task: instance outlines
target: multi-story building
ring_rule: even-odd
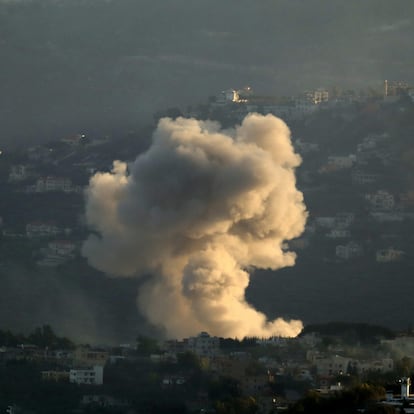
[[[76,369],[71,369],[69,373],[69,382],[71,383],[82,384],[103,385],[103,366],[97,365],[92,368]]]
[[[69,178],[50,176],[46,177],[40,177],[37,181],[35,185],[35,192],[48,192],[55,191],[72,192],[72,183]]]
[[[44,237],[51,236],[59,234],[60,230],[54,222],[34,221],[36,222],[31,222],[26,225],[26,234],[28,238]]]
[[[199,356],[210,357],[214,356],[218,354],[220,349],[220,342],[218,337],[212,337],[206,332],[202,332],[197,336],[188,338],[188,350],[189,350]]]
[[[345,245],[340,245],[336,246],[336,256],[339,258],[347,260],[353,258],[360,257],[363,253],[363,249],[361,245],[357,243],[351,241]]]
[[[338,355],[334,355],[334,356],[315,358],[314,363],[316,367],[317,373],[320,376],[328,377],[343,374],[347,372],[349,364],[352,360],[350,358],[344,357]]]
[[[383,190],[380,190],[373,194],[368,194],[365,196],[366,200],[370,203],[371,206],[374,211],[389,211],[393,209],[395,205],[395,201],[394,196],[387,191]]]
[[[78,366],[104,366],[107,362],[109,358],[109,352],[99,349],[94,349],[87,347],[78,347],[74,352],[74,363]]]

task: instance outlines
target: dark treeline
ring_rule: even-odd
[[[316,333],[322,336],[335,336],[341,338],[346,343],[353,343],[370,344],[376,342],[378,338],[391,339],[395,338],[396,334],[390,329],[385,327],[363,323],[332,322],[328,323],[322,324],[312,324],[305,326],[301,334],[304,335],[311,333]]]
[[[71,340],[65,337],[61,337],[57,336],[50,325],[43,325],[43,326],[35,328],[32,332],[27,335],[13,333],[9,330],[0,330],[0,346],[7,346],[11,347],[21,345],[34,345],[42,348],[57,349],[72,349],[76,346]]]

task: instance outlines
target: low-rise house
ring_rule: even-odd
[[[332,229],[336,224],[336,218],[334,217],[326,216],[324,217],[316,217],[315,220],[316,225],[320,227]]]
[[[399,358],[406,356],[414,359],[414,336],[401,336],[393,339],[385,339],[381,340],[381,344],[386,346],[393,352],[397,354]]]
[[[390,358],[385,358],[378,360],[363,360],[365,361],[353,360],[350,364],[350,369],[359,374],[359,375],[363,375],[370,372],[385,373],[393,371],[394,367],[394,361]]]
[[[160,348],[164,351],[171,354],[175,355],[186,352],[188,350],[187,345],[188,340],[178,341],[180,340],[166,340],[160,344]]]
[[[108,408],[123,409],[128,408],[129,404],[125,401],[117,399],[111,396],[107,395],[90,394],[88,395],[83,395],[80,404],[84,407],[92,406],[93,407]]]
[[[294,142],[295,147],[297,148],[299,152],[304,154],[312,152],[316,152],[319,151],[319,144],[309,142],[305,142],[299,138]]]
[[[42,237],[54,236],[60,233],[60,229],[54,222],[46,221],[35,221],[27,224],[26,227],[26,233],[27,237],[31,238]]]
[[[301,334],[298,338],[297,336],[297,341],[301,344],[307,348],[313,348],[315,347],[322,342],[322,338],[321,337],[318,333],[314,332],[309,332],[311,333]]]
[[[413,209],[414,207],[414,190],[412,190],[402,193],[399,194],[399,198],[400,204],[403,209]]]
[[[375,211],[389,211],[393,209],[395,205],[395,200],[393,195],[387,191],[383,190],[380,190],[375,193],[371,194],[365,194],[365,198],[370,204],[371,208]]]
[[[69,382],[69,371],[68,371],[67,371],[47,370],[49,371],[43,371],[41,372],[41,376],[43,381],[62,382]]]
[[[48,244],[48,248],[52,254],[55,254],[61,256],[72,256],[76,248],[76,244],[74,242],[67,240],[55,240],[49,243]]]
[[[275,336],[274,336],[267,338],[263,338],[257,339],[256,343],[259,345],[266,346],[282,347],[286,347],[288,342],[290,338]]]
[[[251,363],[251,357],[244,359],[235,358],[230,356],[220,356],[211,359],[209,368],[210,372],[219,376],[226,376],[238,379],[245,373],[246,369]]]
[[[36,262],[40,266],[56,267],[66,262],[71,259],[75,256],[76,245],[72,241],[66,240],[55,240],[48,243],[48,247],[40,250],[42,258]]]
[[[79,385],[84,384],[99,385],[103,385],[103,374],[104,368],[100,365],[96,365],[91,368],[71,369],[69,373],[69,383],[75,383]]]
[[[341,259],[348,260],[354,258],[360,257],[363,253],[363,249],[361,245],[355,242],[351,241],[345,245],[340,245],[336,246],[335,252],[337,257]]]
[[[195,353],[197,355],[203,357],[210,357],[218,355],[220,352],[220,341],[218,337],[212,337],[206,332],[202,332],[197,336],[188,338],[188,350]]]
[[[337,239],[338,238],[349,238],[350,236],[350,231],[345,229],[338,228],[334,228],[328,233],[326,235],[327,238]]]
[[[73,190],[71,181],[69,178],[50,176],[40,177],[37,181],[35,185],[34,191],[39,193],[46,192],[62,191],[63,192],[70,192]]]
[[[87,347],[81,346],[77,347],[73,354],[74,360],[74,364],[78,366],[104,366],[109,359],[109,352],[105,350],[101,349],[95,349]]]
[[[23,164],[17,164],[19,165],[15,165],[11,166],[11,169],[9,175],[9,182],[15,182],[22,181],[26,179],[30,176],[29,169],[29,167]]]
[[[77,146],[81,144],[85,137],[85,135],[83,134],[78,133],[68,136],[67,136],[61,139],[61,142],[65,143],[71,146]]]
[[[353,183],[362,185],[376,183],[381,177],[380,173],[367,171],[358,168],[354,168],[351,173],[352,181]]]
[[[350,226],[354,221],[355,217],[355,214],[351,212],[339,212],[335,217],[335,226],[338,228],[346,228]]]
[[[353,166],[356,160],[356,159],[355,155],[351,154],[347,156],[329,156],[326,164],[322,166],[319,170],[320,173],[327,173],[336,171],[340,170],[349,169]]]
[[[243,393],[247,395],[258,395],[263,393],[268,387],[269,379],[266,373],[259,375],[243,375],[239,378],[240,382],[240,386]]]
[[[373,219],[379,222],[400,222],[404,220],[404,216],[402,213],[396,212],[372,212],[370,214]]]
[[[318,376],[327,377],[344,374],[348,371],[348,366],[352,358],[343,357],[338,355],[333,355],[335,356],[323,357],[315,358],[314,362],[317,372]]]
[[[390,248],[378,250],[376,253],[376,261],[379,263],[383,263],[394,262],[402,260],[404,253],[403,251],[394,249],[395,248],[390,247]]]

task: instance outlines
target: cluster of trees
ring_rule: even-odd
[[[293,414],[305,413],[310,414],[334,414],[338,413],[349,414],[363,411],[372,414],[388,413],[390,414],[398,412],[392,407],[378,404],[378,401],[385,398],[385,390],[383,387],[367,383],[363,383],[355,386],[349,389],[330,396],[324,396],[315,391],[308,392],[305,397],[301,399],[290,407],[288,413]]]
[[[58,337],[50,325],[43,325],[43,326],[35,328],[32,332],[27,335],[13,333],[9,330],[0,330],[0,345],[14,347],[23,344],[35,345],[42,348],[57,349],[75,349],[75,344],[71,340],[65,337]]]
[[[310,324],[305,327],[300,335],[305,335],[311,333],[317,333],[324,337],[334,336],[341,339],[342,342],[349,344],[364,344],[369,345],[378,342],[378,339],[391,339],[395,338],[395,334],[391,329],[381,326],[365,323],[329,322],[331,323],[317,324]]]

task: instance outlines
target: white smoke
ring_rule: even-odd
[[[302,194],[295,187],[295,169],[302,160],[294,152],[290,139],[290,131],[283,121],[271,115],[249,114],[236,129],[221,130],[219,123],[189,119],[161,119],[153,137],[152,145],[129,166],[116,160],[111,173],[97,173],[91,179],[87,194],[86,216],[89,224],[98,234],[90,236],[83,246],[83,252],[93,266],[112,275],[129,276],[152,275],[140,290],[138,296],[138,306],[152,324],[164,326],[169,337],[182,337],[206,331],[214,335],[232,337],[281,335],[296,336],[303,327],[299,320],[286,321],[280,318],[270,321],[246,302],[245,291],[249,283],[248,269],[261,268],[275,269],[294,265],[295,254],[285,250],[285,241],[301,235],[307,217]]]

